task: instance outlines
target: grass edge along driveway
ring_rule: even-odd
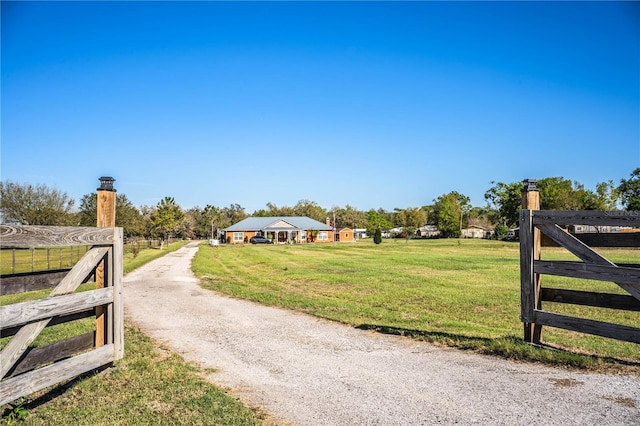
[[[206,372],[199,367],[184,361],[182,357],[166,349],[125,320],[125,357],[115,363],[113,368],[92,372],[72,380],[38,392],[1,407],[2,417],[0,424],[51,425],[215,425],[262,425],[267,416],[258,410],[246,407],[238,399],[210,383],[203,377]],[[125,270],[129,272],[137,267],[183,247],[188,242],[171,244],[169,248],[162,251],[154,249],[142,250],[135,259],[131,254],[125,255]],[[32,298],[46,297],[47,291],[42,294]],[[69,330],[70,334],[76,334],[77,330]],[[27,416],[18,422],[18,418],[23,415]],[[3,303],[12,303],[4,298]]]
[[[409,337],[448,346],[511,359],[591,370],[640,374],[640,348],[635,344],[547,327],[543,328],[544,349],[523,343],[520,316],[519,244],[482,240],[438,240],[385,240],[379,246],[366,239],[355,243],[259,246],[249,245],[226,245],[215,249],[204,244],[194,258],[192,268],[205,288],[234,297],[250,300],[267,305],[287,308],[350,325]],[[555,312],[634,326],[640,326],[640,313],[546,303],[544,307]],[[543,276],[544,286],[618,293],[624,292],[616,284],[557,277]],[[637,263],[640,251],[636,249],[602,250],[604,255],[619,263]],[[571,254],[559,248],[543,248],[545,259],[574,259]]]

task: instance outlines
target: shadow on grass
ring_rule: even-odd
[[[526,343],[522,339],[515,336],[505,336],[494,339],[490,338],[467,336],[434,331],[413,330],[374,324],[361,324],[354,328],[373,331],[383,334],[402,336],[439,345],[465,350],[487,355],[498,356],[505,359],[541,363],[548,365],[570,367],[587,370],[601,371],[624,370],[624,372],[640,376],[640,362],[622,359],[575,352],[563,348],[545,344],[535,345]]]

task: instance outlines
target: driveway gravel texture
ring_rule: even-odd
[[[198,249],[197,243],[190,244],[142,267],[124,277],[125,314],[130,321],[162,345],[181,355],[186,360],[216,371],[207,374],[207,379],[238,397],[248,406],[259,408],[268,414],[268,423],[282,425],[431,425],[435,424],[494,425],[640,425],[640,377],[610,374],[594,374],[517,362],[444,348],[398,336],[391,336],[354,328],[303,314],[226,297],[201,288],[190,268],[192,259]]]

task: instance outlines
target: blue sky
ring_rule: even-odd
[[[292,206],[304,198],[327,208],[349,204],[361,210],[419,207],[452,190],[469,196],[474,206],[486,205],[483,196],[493,181],[513,182],[528,178],[561,177],[576,180],[593,190],[597,182],[627,178],[640,163],[640,2],[157,2],[2,2],[1,53],[1,179],[47,185],[64,191],[77,200],[96,189],[102,174],[115,177],[115,187],[137,206],[154,204],[171,195],[181,207],[240,204],[250,213],[271,203]]]

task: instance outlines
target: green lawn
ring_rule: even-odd
[[[12,424],[21,412],[28,415],[18,424],[31,425],[260,425],[265,415],[246,407],[237,399],[209,383],[202,377],[205,372],[198,367],[184,362],[182,358],[157,344],[132,325],[125,321],[125,357],[115,363],[114,367],[98,373],[94,372],[77,379],[31,395],[14,403],[0,407],[2,418],[0,424]],[[95,319],[86,319],[45,329],[34,343],[34,347],[41,346],[63,338],[95,330]],[[130,253],[125,255],[125,271],[129,271],[147,262],[184,246],[187,242],[176,242],[166,250],[149,249],[143,250],[134,258]],[[0,305],[46,297],[50,290],[0,297]],[[86,283],[78,291],[95,288],[95,283]],[[6,338],[0,341],[0,348],[7,342]]]
[[[621,369],[640,372],[640,347],[635,344],[544,327],[543,341],[559,350],[541,349],[522,343],[522,325],[520,318],[519,244],[495,241],[446,239],[442,240],[385,240],[378,246],[368,239],[357,243],[259,246],[254,245],[210,247],[203,244],[193,263],[193,268],[207,289],[269,305],[285,307],[358,327],[405,335],[441,344],[512,358],[593,369]],[[640,327],[640,313],[547,304],[545,308],[554,311]],[[616,284],[543,276],[544,286],[624,293]],[[601,252],[615,262],[638,263],[640,250],[609,250]],[[559,248],[543,248],[543,259],[573,259],[572,255]]]

